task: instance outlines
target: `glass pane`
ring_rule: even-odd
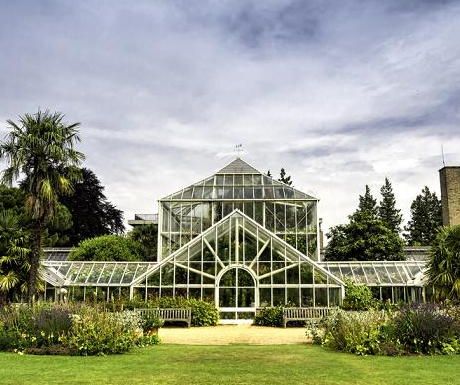
[[[253,288],[239,288],[238,291],[238,306],[241,307],[254,307],[255,305],[255,289]]]
[[[328,306],[327,295],[328,288],[316,288],[315,291],[315,306],[324,307]]]
[[[236,307],[236,290],[233,288],[223,288],[219,289],[219,306],[222,307]]]
[[[251,186],[253,183],[252,179],[252,175],[244,175],[244,185],[247,186]]]
[[[309,307],[313,306],[313,289],[311,288],[302,288],[301,291],[301,296],[302,294],[301,301],[301,306],[305,307]]]
[[[285,289],[283,288],[273,288],[273,306],[281,306],[285,305]]]

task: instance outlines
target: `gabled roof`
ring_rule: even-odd
[[[286,262],[286,269],[289,269],[289,265],[294,266],[301,262],[305,262],[316,269],[319,274],[329,278],[329,283],[344,286],[344,282],[338,277],[327,270],[317,262],[305,255],[251,218],[239,210],[236,209],[199,235],[191,240],[187,243],[144,273],[136,278],[132,283],[134,285],[140,284],[147,277],[158,272],[162,267],[172,263],[178,264],[183,268],[187,266],[182,263],[192,256],[192,250],[198,251],[205,245],[211,248],[211,243],[216,240],[214,236],[218,237],[219,231],[231,231],[230,229],[234,228],[235,219],[239,220],[238,225],[242,228],[245,233],[255,235],[259,238],[262,251],[266,247],[271,247],[274,251],[276,250],[280,255],[284,253],[283,257]],[[235,265],[241,266],[243,262],[229,264],[228,260],[224,260],[224,256],[218,254],[217,250],[212,249],[212,254],[216,257],[217,261],[223,268]],[[250,263],[246,261],[246,267],[250,269],[261,255],[261,249],[253,261]],[[275,270],[265,275],[270,275],[277,272]],[[208,274],[209,278],[214,279]],[[235,231],[239,231],[238,227]],[[201,251],[199,255],[201,259]]]
[[[262,174],[262,173],[251,166],[240,158],[236,158],[235,160],[228,164],[216,173],[217,174]]]
[[[223,199],[236,200],[256,200],[254,199],[267,200],[271,199],[280,200],[318,200],[318,199],[292,187],[274,179],[262,173],[247,163],[240,158],[236,158],[212,176],[186,187],[159,200],[162,201],[184,201],[219,200]]]

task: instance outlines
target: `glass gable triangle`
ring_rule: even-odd
[[[199,298],[214,300],[220,308],[228,308],[232,312],[260,306],[272,306],[289,304],[324,306],[337,305],[336,300],[340,299],[343,282],[311,259],[297,250],[239,210],[235,210],[226,217],[190,241],[164,260],[157,266],[138,279],[134,284],[143,287],[145,280],[157,284],[150,286],[152,295],[179,295],[196,296],[199,290]]]

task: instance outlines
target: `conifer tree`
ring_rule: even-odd
[[[385,182],[380,190],[382,197],[378,209],[378,216],[387,227],[391,230],[398,234],[399,234],[402,220],[402,216],[399,209],[396,208],[396,200],[393,191],[391,183],[388,178],[385,178]]]
[[[411,219],[405,229],[408,232],[405,235],[409,245],[431,245],[435,239],[439,229],[442,225],[442,219],[441,202],[437,197],[435,193],[431,193],[428,187],[426,185],[420,194],[416,198],[411,205]]]
[[[349,218],[349,223],[333,227],[327,235],[329,239],[328,245],[325,251],[325,259],[330,261],[357,260],[399,260],[404,259],[403,250],[403,243],[398,234],[388,228],[384,222],[379,218],[378,213],[377,201],[372,195],[369,186],[366,185],[365,194],[359,197],[359,205],[357,210]]]
[[[365,194],[359,196],[359,203],[358,208],[353,215],[355,217],[359,216],[362,214],[366,214],[373,219],[376,219],[378,215],[378,210],[377,203],[376,199],[372,195],[370,189],[367,184],[365,187]]]

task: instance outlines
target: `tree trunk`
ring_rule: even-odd
[[[43,236],[42,222],[38,219],[33,226],[33,241],[30,259],[30,266],[28,284],[28,301],[30,304],[34,302],[37,290],[37,286],[39,278],[39,274],[40,262],[42,251],[42,234]]]

